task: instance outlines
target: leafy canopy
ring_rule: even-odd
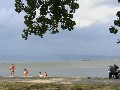
[[[117,32],[118,34],[118,29],[115,27],[120,27],[120,12],[119,10],[116,14],[117,18],[118,16],[117,20],[114,20],[114,25],[116,26],[111,26],[111,28],[109,28],[110,33],[116,34]],[[120,41],[119,39],[117,43],[120,43]],[[120,3],[120,0],[117,1]]]
[[[25,38],[23,39],[27,40],[29,34],[30,36],[32,33],[36,35],[41,37],[42,38],[44,34],[48,31],[51,34],[55,34],[59,32],[58,28],[61,27],[63,30],[68,29],[69,31],[73,30],[73,26],[77,25],[76,24],[75,21],[72,20],[73,16],[74,12],[75,14],[76,9],[80,8],[79,7],[79,3],[78,5],[77,0],[15,0],[15,11],[19,13],[23,11],[24,13],[25,11],[24,22],[26,26],[26,29],[25,27],[23,31],[22,38]]]

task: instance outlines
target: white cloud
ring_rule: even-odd
[[[0,38],[1,42],[7,42],[14,41],[20,39],[21,39],[22,30],[24,29],[23,13],[22,13],[18,15],[17,11],[16,13],[14,9],[15,8],[11,8],[9,9],[4,8],[0,10]]]
[[[86,0],[79,0],[78,2],[80,6],[80,7],[76,12],[74,15],[74,20],[75,20],[77,25],[75,26],[80,27],[88,27],[96,23],[107,23],[111,21],[109,20],[113,20],[113,18],[115,19],[116,12],[120,9],[119,7],[115,6],[113,8],[112,4],[110,7],[109,1],[107,5],[106,2],[104,5],[105,0],[98,0],[100,1],[96,0],[88,0],[90,1]]]
[[[8,26],[6,27],[9,28],[7,27],[12,28],[20,28],[22,26],[23,28],[23,22],[24,24],[23,19],[23,14],[22,12],[19,16],[17,12],[16,13],[14,9],[6,9],[4,8],[0,10],[0,25],[4,27]]]

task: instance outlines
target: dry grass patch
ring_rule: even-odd
[[[120,87],[116,86],[106,85],[95,85],[81,84],[62,84],[48,83],[35,83],[21,82],[1,82],[0,85],[0,90],[120,90]]]

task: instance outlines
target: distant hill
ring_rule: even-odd
[[[14,61],[20,62],[23,61],[72,61],[87,60],[104,60],[102,59],[107,60],[116,59],[120,59],[120,56],[112,56],[98,55],[82,55],[68,54],[54,54],[52,55],[46,55],[36,56],[32,56],[18,55],[1,55],[0,57],[0,61],[9,61],[7,62]]]

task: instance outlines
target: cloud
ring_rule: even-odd
[[[111,21],[109,20],[113,20],[115,17],[116,13],[119,9],[119,8],[118,6],[114,6],[110,4],[108,3],[110,2],[108,2],[104,4],[102,4],[106,1],[104,0],[98,0],[100,1],[96,0],[88,0],[90,1],[83,0],[79,0],[78,2],[80,6],[80,7],[76,12],[74,15],[74,20],[75,20],[77,25],[75,26],[83,28],[81,27],[88,27],[94,24],[99,23],[107,23]]]
[[[4,8],[0,10],[0,25],[5,27],[6,29],[6,25],[8,27],[15,28],[19,28],[23,27],[24,23],[23,25],[24,21],[23,16],[25,14],[22,13],[18,15],[17,12],[16,13],[14,9],[6,9]]]
[[[70,32],[67,30],[60,30],[60,32],[59,33],[55,35],[47,34],[42,39],[33,35],[29,37],[27,41],[21,38],[22,31],[24,27],[24,13],[20,13],[19,15],[15,12],[13,7],[11,8],[7,7],[7,6],[9,2],[10,1],[6,0],[7,4],[0,9],[0,53],[2,54],[15,55],[13,54],[24,55],[36,55],[38,56],[44,54],[57,54],[55,53],[62,54],[89,54],[87,55],[94,54],[92,55],[99,54],[114,55],[119,54],[120,48],[116,43],[117,35],[110,34],[108,28],[113,24],[113,20],[117,18],[116,17],[115,14],[118,9],[117,5],[113,5],[118,2],[117,1],[109,0],[79,0],[80,7],[74,15],[77,25],[74,29],[74,30]],[[11,0],[12,4],[14,1]]]
[[[4,46],[7,48],[8,47],[14,47],[12,46],[16,47],[14,43],[18,41],[19,43],[20,41],[19,40],[23,38],[21,37],[22,31],[24,27],[23,14],[24,13],[22,13],[18,15],[14,10],[14,8],[8,8],[10,9],[3,8],[1,9],[0,10],[0,39],[1,47]],[[13,42],[14,45],[12,45]]]

